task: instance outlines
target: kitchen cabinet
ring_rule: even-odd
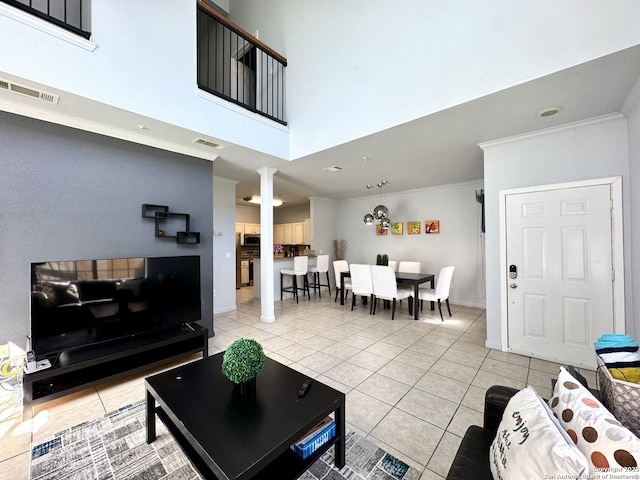
[[[284,244],[284,232],[283,234],[284,228],[284,224],[278,224],[274,225],[274,244]]]
[[[244,234],[260,234],[261,225],[260,224],[250,223],[245,223],[244,226]]]
[[[283,239],[282,244],[289,245],[293,244],[293,226],[292,222],[287,224],[282,224],[283,228]]]
[[[311,227],[310,219],[305,219],[304,222],[304,228],[303,243],[306,244],[311,244],[312,240]]]
[[[298,222],[292,224],[293,236],[293,244],[303,244],[304,242],[304,222]]]

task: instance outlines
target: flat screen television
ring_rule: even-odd
[[[178,328],[184,324],[201,319],[200,256],[187,256],[123,258],[36,262],[31,264],[31,347],[39,357],[117,340],[163,329]]]

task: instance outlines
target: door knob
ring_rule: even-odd
[[[516,283],[512,283],[508,286],[513,289],[517,288],[517,284]]]

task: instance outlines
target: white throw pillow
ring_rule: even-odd
[[[602,404],[563,367],[560,367],[560,372],[554,390],[553,397],[549,400],[549,404],[560,423],[589,462],[589,474],[601,474],[603,469],[611,469],[611,472],[632,472],[637,476],[628,478],[639,478],[640,456],[640,441],[633,433],[623,426],[616,419]]]
[[[508,403],[499,426],[498,433],[490,448],[490,468],[495,480],[521,480],[525,478],[576,478],[587,471],[587,461],[558,423],[548,406],[538,395],[533,388],[529,386],[515,394]]]

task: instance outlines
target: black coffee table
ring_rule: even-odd
[[[146,394],[147,444],[156,439],[155,413],[157,413],[194,464],[205,478],[232,479],[264,478],[294,479],[299,476],[328,449],[335,444],[335,466],[342,468],[345,462],[345,394],[315,380],[303,399],[297,396],[300,387],[308,377],[269,358],[257,378],[257,393],[254,400],[242,400],[233,395],[233,385],[221,372],[223,352],[145,379]],[[304,461],[290,449],[290,445],[333,411],[336,425],[336,436]]]

